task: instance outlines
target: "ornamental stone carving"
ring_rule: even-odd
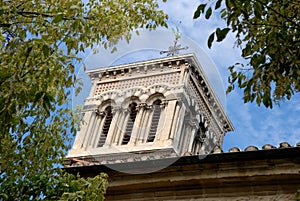
[[[88,72],[93,84],[90,95],[85,102],[85,122],[75,140],[77,144],[83,140],[82,146],[75,146],[67,157],[94,155],[110,163],[125,161],[123,156],[137,150],[142,153],[154,152],[153,156],[145,157],[145,160],[152,160],[156,157],[171,157],[170,153],[166,155],[154,150],[170,150],[177,156],[182,156],[186,153],[192,153],[192,144],[198,129],[204,129],[197,138],[197,154],[211,153],[212,147],[221,146],[223,136],[229,130],[234,130],[231,124],[203,72],[199,63],[193,54],[165,58],[92,70]],[[128,106],[131,102],[135,102],[138,107],[136,113],[129,113]],[[112,113],[107,118],[104,110],[107,103],[111,106]],[[101,142],[105,142],[105,146],[94,146],[101,137]],[[155,100],[161,110],[154,110],[153,104]],[[113,155],[115,160],[105,159],[104,155]],[[125,135],[127,143],[122,143]],[[100,119],[94,117],[105,117]]]

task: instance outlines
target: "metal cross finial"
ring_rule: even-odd
[[[180,50],[184,50],[189,48],[187,46],[182,48],[180,44],[177,45],[178,40],[181,38],[181,32],[180,34],[179,30],[177,26],[176,31],[173,27],[172,30],[175,36],[174,45],[169,47],[169,49],[165,51],[161,51],[160,54],[164,54],[167,53],[167,56],[171,56],[178,55]]]

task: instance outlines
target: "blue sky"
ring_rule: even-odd
[[[211,49],[207,49],[207,39],[210,34],[218,26],[225,27],[225,23],[217,17],[215,17],[208,21],[203,19],[192,20],[194,11],[200,3],[197,1],[191,1],[179,0],[173,1],[169,0],[167,3],[162,3],[161,7],[169,16],[169,29],[161,29],[151,33],[141,31],[140,36],[134,36],[129,44],[123,41],[118,46],[118,51],[112,55],[109,50],[100,49],[99,54],[87,56],[85,62],[88,69],[134,61],[137,57],[143,60],[156,57],[161,57],[158,52],[162,49],[166,49],[173,44],[174,37],[170,28],[178,26],[183,35],[180,43],[184,46],[188,45],[190,48],[185,52],[195,52],[201,64],[205,66],[204,68],[212,84],[226,109],[227,113],[235,128],[235,131],[227,133],[224,139],[223,150],[227,152],[230,147],[238,147],[244,150],[248,145],[253,145],[260,148],[265,144],[271,144],[278,147],[280,142],[286,141],[294,146],[300,141],[300,94],[294,95],[290,101],[281,103],[280,107],[276,106],[272,109],[267,109],[263,106],[259,107],[255,104],[250,103],[244,104],[242,97],[243,92],[237,88],[225,97],[225,90],[228,85],[227,80],[229,73],[227,67],[237,62],[245,62],[241,57],[241,52],[238,48],[234,48],[234,39],[233,35],[229,35],[226,40],[220,43],[214,43]],[[89,89],[88,79],[81,68],[78,75],[84,80],[85,88]],[[83,90],[79,97],[88,97],[88,90]],[[207,57],[211,59],[215,66],[213,67]]]
[[[263,106],[259,107],[252,103],[244,104],[242,97],[242,91],[238,89],[226,96],[226,105],[227,113],[235,128],[235,131],[228,133],[225,137],[223,145],[224,151],[228,151],[230,147],[236,146],[243,149],[249,145],[254,145],[260,148],[264,145],[268,143],[278,147],[280,142],[286,141],[294,146],[300,139],[300,93],[294,95],[291,100],[281,104],[280,107],[276,106],[272,109],[267,109]],[[225,23],[217,17],[208,21],[202,18],[193,21],[193,13],[201,1],[191,1],[177,0],[175,1],[169,1],[165,4],[162,4],[162,9],[169,15],[171,23],[178,25],[183,34],[197,42],[201,48],[205,51],[214,62],[217,68],[220,73],[225,87],[227,87],[227,78],[229,74],[227,67],[237,62],[244,62],[241,56],[241,51],[237,48],[233,48],[234,44],[234,38],[232,34],[224,41],[220,43],[214,43],[211,49],[207,49],[207,39],[211,32],[218,26],[225,27]]]

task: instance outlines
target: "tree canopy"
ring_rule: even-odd
[[[227,92],[232,91],[236,85],[244,91],[244,102],[251,102],[255,101],[259,106],[262,102],[266,107],[272,108],[273,105],[292,97],[292,95],[300,90],[300,56],[300,3],[296,0],[246,0],[242,1],[228,0],[215,0],[213,1],[207,0],[198,6],[194,14],[195,20],[203,14],[206,19],[210,19],[215,10],[220,11],[221,18],[227,22],[227,27],[218,27],[208,38],[208,47],[211,48],[213,41],[221,42],[225,39],[227,34],[231,31],[235,34],[236,42],[236,46],[242,49],[242,57],[247,61],[245,65],[242,61],[229,67],[230,75],[228,79],[229,85]]]
[[[87,195],[96,189],[87,188],[91,185],[80,186],[77,178],[62,172],[59,168],[69,148],[71,137],[76,133],[79,123],[78,115],[69,108],[71,88],[77,83],[75,73],[75,66],[80,64],[81,59],[77,54],[88,48],[92,48],[97,44],[114,50],[114,45],[121,39],[130,40],[130,33],[138,28],[154,29],[158,26],[166,26],[167,16],[159,9],[157,1],[147,0],[100,0],[89,0],[86,4],[79,0],[44,0],[18,1],[0,0],[0,9],[0,121],[0,199],[9,200],[53,200],[60,198],[66,200],[84,200],[84,196],[80,190],[85,189],[83,194]],[[106,175],[101,175],[93,180],[84,180],[88,182],[97,182],[105,187]],[[103,194],[105,188],[100,190]],[[81,192],[77,194],[73,192]],[[98,196],[97,200],[101,200]]]

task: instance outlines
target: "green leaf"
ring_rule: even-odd
[[[44,45],[43,48],[43,53],[45,57],[48,57],[50,54],[50,50],[48,46],[46,45]]]
[[[234,85],[230,85],[227,87],[226,94],[227,94],[231,92],[234,88]]]
[[[213,8],[209,7],[206,12],[205,17],[207,19],[209,19],[212,13],[212,9]]]
[[[230,30],[230,28],[219,29],[219,28],[216,30],[217,42],[221,42],[226,36]]]
[[[254,7],[254,11],[255,17],[259,18],[260,20],[262,16],[262,7],[261,3],[255,1],[253,7]]]
[[[0,73],[0,82],[2,82],[12,76],[11,75],[11,74],[8,70],[4,69],[5,70],[1,70]]]
[[[219,0],[216,2],[215,9],[216,11],[219,7],[220,8],[222,1],[223,0]]]
[[[256,103],[259,107],[261,103],[261,98],[259,97],[257,97],[256,99]]]
[[[211,48],[212,44],[212,43],[214,40],[214,38],[215,32],[214,32],[209,36],[208,41],[208,47]]]
[[[196,19],[200,17],[200,14],[204,12],[206,5],[207,4],[200,4],[197,9],[194,13],[194,15],[193,19]]]
[[[63,19],[63,14],[57,14],[54,18],[52,22],[54,23],[58,23],[62,21]]]
[[[69,108],[71,100],[70,93],[75,83],[75,72],[74,65],[78,66],[80,59],[80,51],[87,49],[93,49],[94,45],[104,45],[108,48],[113,48],[117,42],[125,38],[129,41],[131,32],[139,27],[144,27],[147,23],[151,29],[158,27],[167,27],[167,15],[160,10],[156,1],[148,0],[129,2],[131,1],[98,1],[90,0],[85,4],[78,0],[69,0],[67,1],[25,1],[2,1],[0,12],[2,29],[7,32],[0,35],[1,48],[0,53],[0,101],[1,109],[0,116],[1,122],[0,127],[1,171],[0,200],[60,200],[63,194],[69,193],[82,200],[104,200],[104,189],[106,178],[96,179],[96,186],[103,189],[80,185],[87,179],[80,180],[76,177],[65,176],[57,167],[62,167],[63,159],[68,151],[73,137],[77,132],[82,118]]]
[[[77,5],[73,5],[69,7],[71,8],[69,9],[74,10],[79,10],[80,9]]]
[[[0,198],[3,198],[4,200],[8,200],[8,198],[9,198],[7,194],[3,193],[1,193],[0,196]]]
[[[234,1],[236,0],[225,0],[225,2],[227,9],[229,9],[230,10],[234,5]]]
[[[271,102],[270,95],[265,93],[263,97],[263,104],[267,107],[273,108],[272,107]]]

